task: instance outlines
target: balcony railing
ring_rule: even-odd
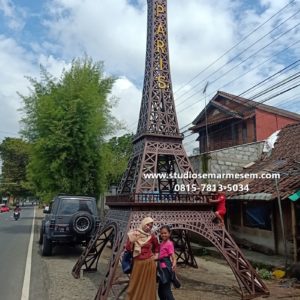
[[[131,206],[132,205],[143,205],[147,206],[147,204],[151,205],[164,204],[177,204],[175,205],[184,204],[190,204],[192,205],[197,204],[201,204],[205,205],[209,204],[209,199],[216,199],[217,195],[215,194],[169,194],[171,193],[166,194],[162,193],[162,194],[156,193],[158,194],[152,193],[133,193],[129,194],[123,194],[112,196],[106,196],[106,204],[110,206],[125,205]]]

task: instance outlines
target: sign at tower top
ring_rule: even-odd
[[[156,3],[156,8],[155,6],[156,14],[156,18],[158,18],[158,24],[154,34],[158,35],[158,39],[156,41],[156,51],[159,55],[158,60],[159,58],[159,70],[162,71],[163,69],[163,61],[162,54],[166,54],[166,46],[164,41],[166,33],[166,29],[163,24],[162,21],[163,16],[165,16],[166,11],[164,6],[162,4]],[[158,86],[160,89],[164,89],[168,87],[166,79],[167,78],[163,75],[159,74],[156,78],[158,82]]]

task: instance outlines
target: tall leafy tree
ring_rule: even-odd
[[[30,194],[28,190],[25,186],[26,176],[26,168],[28,164],[29,160],[29,155],[30,145],[22,139],[16,138],[5,138],[0,145],[0,154],[2,162],[2,171],[0,185],[0,189],[2,194],[7,196],[8,194],[14,198],[25,197]]]
[[[133,134],[126,134],[119,137],[112,137],[107,143],[106,141],[104,149],[102,152],[102,158],[105,163],[106,186],[117,185],[119,184],[123,174],[125,172],[128,162],[133,150],[132,142],[133,140]]]
[[[101,175],[101,167],[103,163],[100,155],[105,136],[112,133],[114,129],[118,126],[117,122],[110,113],[111,106],[109,97],[115,78],[104,75],[103,62],[93,62],[90,58],[86,58],[73,60],[70,70],[64,71],[60,79],[54,79],[45,69],[41,70],[41,81],[30,78],[32,93],[28,96],[21,95],[24,102],[24,116],[22,120],[23,126],[22,135],[33,143],[31,158],[28,168],[28,181],[37,194],[47,199],[58,193],[79,194],[99,195],[103,186]]]

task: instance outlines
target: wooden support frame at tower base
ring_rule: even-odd
[[[190,266],[195,268],[199,268],[196,261],[191,247],[190,238],[190,234],[191,233],[186,230],[172,230],[172,240],[174,243],[177,264],[182,264]]]
[[[269,294],[267,287],[257,274],[223,226],[213,223],[215,217],[214,213],[210,211],[196,211],[184,210],[162,211],[156,210],[152,211],[128,210],[113,209],[108,212],[105,220],[94,239],[90,243],[77,262],[72,271],[74,277],[79,278],[81,269],[88,271],[95,270],[105,245],[110,242],[109,234],[114,236],[113,241],[112,254],[105,277],[101,282],[95,299],[99,300],[112,299],[117,299],[122,291],[125,291],[128,280],[121,280],[116,276],[117,270],[120,266],[119,262],[127,239],[127,233],[130,228],[136,228],[145,216],[151,216],[154,220],[154,225],[158,228],[163,225],[168,225],[174,230],[190,231],[205,238],[215,246],[223,256],[232,270],[235,276],[240,289],[242,299],[252,299],[259,296]]]

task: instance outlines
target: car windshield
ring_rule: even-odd
[[[60,207],[60,213],[64,215],[70,215],[75,213],[80,210],[80,211],[84,211],[88,212],[92,214],[93,210],[93,202],[89,200],[68,199],[67,199],[62,201]]]

